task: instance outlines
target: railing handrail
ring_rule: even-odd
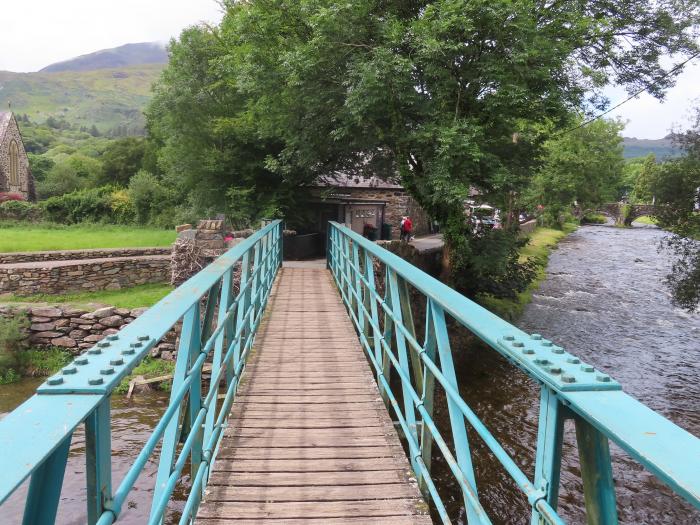
[[[622,387],[608,376],[583,363],[579,359],[536,334],[528,335],[396,255],[338,223],[331,222],[329,240],[329,264],[370,359],[374,361],[370,351],[370,337],[363,334],[360,325],[373,325],[371,318],[373,314],[363,302],[369,292],[408,344],[409,349],[416,352],[424,366],[438,372],[438,368],[403,325],[399,314],[398,319],[393,317],[386,298],[379,297],[360,267],[362,258],[354,250],[362,250],[385,265],[397,278],[402,279],[426,297],[429,304],[436,305],[543,386],[543,408],[551,404],[555,421],[553,429],[562,423],[562,413],[581,418],[593,429],[619,445],[641,464],[685,499],[700,509],[700,440],[622,391]],[[441,381],[448,397],[470,422],[467,406],[453,387]],[[400,364],[383,339],[375,342],[395,365],[394,369],[402,375]],[[540,434],[547,433],[542,425],[547,415],[541,413]],[[411,378],[402,376],[402,384]],[[538,447],[538,464],[540,451],[542,443]],[[419,413],[422,407],[415,403]]]
[[[276,220],[233,247],[125,327],[115,336],[109,336],[39,387],[37,393],[0,421],[0,464],[4,468],[0,481],[0,505],[4,502],[27,477],[32,476],[27,504],[43,490],[45,498],[58,499],[71,436],[76,427],[84,421],[89,428],[87,439],[102,456],[97,462],[111,461],[109,442],[109,397],[120,381],[132,371],[156,343],[182,319],[183,328],[175,375],[181,379],[179,386],[174,384],[172,402],[181,402],[187,393],[192,398],[195,380],[200,376],[204,361],[213,349],[220,362],[215,365],[211,385],[217,384],[227,374],[228,396],[216,421],[210,416],[206,425],[209,443],[192,445],[199,451],[218,442],[226,414],[223,410],[232,400],[277,270],[281,263],[281,221]],[[143,452],[135,464],[113,497],[111,490],[110,463],[88,467],[88,492],[97,490],[96,501],[88,500],[89,522],[111,523],[117,518],[121,504],[162,435],[172,433],[173,415],[179,411],[170,406],[163,418],[160,434],[147,442],[151,449]],[[204,406],[191,423],[201,424],[211,406],[216,410],[217,396],[210,392],[196,401]],[[233,270],[239,264],[243,266],[239,292],[233,297]],[[199,314],[201,300],[206,297],[207,303],[203,322]],[[42,519],[52,521],[50,511],[41,510]],[[48,486],[38,478],[56,477]],[[215,453],[205,457],[205,465],[209,465]],[[216,324],[213,318],[216,308],[220,313]],[[25,523],[35,520],[25,513]],[[187,337],[193,338],[190,344],[181,340]],[[196,352],[187,357],[190,346]],[[190,505],[190,510],[196,510],[196,505]]]

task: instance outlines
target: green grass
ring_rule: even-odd
[[[15,252],[104,248],[122,248],[167,246],[174,242],[176,235],[175,231],[122,226],[100,225],[78,225],[70,226],[52,225],[32,226],[13,223],[0,226],[0,252]]]
[[[0,295],[0,300],[4,303],[59,303],[77,306],[88,306],[96,303],[123,308],[131,309],[141,307],[150,307],[171,292],[175,288],[166,284],[146,284],[118,290],[113,290],[57,295],[50,295],[46,294],[29,296]]]
[[[648,216],[642,216],[637,218],[632,222],[637,222],[643,224],[656,225],[657,223],[656,219],[652,217]]]
[[[117,393],[124,394],[128,392],[129,382],[134,378],[138,376],[142,376],[147,379],[173,374],[175,366],[175,361],[169,361],[147,357],[133,370],[131,375],[123,379],[116,390]],[[168,380],[158,384],[158,388],[164,391],[169,391],[171,387],[171,381]]]
[[[19,356],[21,363],[21,367],[24,376],[47,376],[53,374],[70,362],[71,356],[69,352],[59,348],[47,348],[45,349],[30,349],[21,352]]]
[[[538,228],[529,236],[530,241],[520,252],[521,263],[528,260],[534,261],[536,268],[535,277],[525,290],[519,293],[515,299],[506,299],[485,295],[478,297],[478,301],[481,305],[505,319],[512,322],[518,319],[522,314],[526,305],[532,300],[532,296],[546,276],[546,269],[550,253],[557,243],[569,234],[576,230],[577,225],[568,222],[561,230],[546,228]]]

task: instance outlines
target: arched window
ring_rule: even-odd
[[[10,185],[15,186],[19,186],[20,182],[19,169],[19,154],[18,147],[16,141],[12,140],[10,144],[9,151],[9,181]]]

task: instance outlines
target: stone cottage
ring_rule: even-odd
[[[35,191],[33,178],[30,171],[28,159],[17,122],[12,112],[0,112],[0,193],[13,193],[22,195],[27,200],[35,200]]]
[[[313,191],[316,226],[319,231],[325,232],[327,222],[331,220],[344,223],[356,232],[362,234],[367,223],[377,229],[378,239],[381,235],[383,223],[391,226],[391,237],[397,239],[400,233],[399,229],[402,216],[409,215],[414,225],[414,235],[429,234],[430,222],[427,214],[405,190],[397,180],[386,180],[373,176],[367,177],[338,173],[319,178]]]

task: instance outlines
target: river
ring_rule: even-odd
[[[658,242],[666,233],[654,227],[617,228],[610,226],[585,226],[564,239],[551,256],[545,280],[517,324],[526,332],[542,334],[620,382],[627,392],[696,436],[700,436],[700,316],[672,306],[669,292],[663,281],[670,268],[669,255],[657,251]],[[473,346],[462,351],[457,362],[462,394],[529,477],[533,479],[539,390],[536,384],[490,349]],[[618,448],[612,446],[613,468],[621,524],[700,524],[700,513],[665,487]],[[528,522],[525,498],[515,488],[475,435],[470,435],[481,498],[494,523],[517,524]],[[582,489],[572,421],[566,423],[560,506],[562,516],[570,523],[584,523]]]
[[[673,307],[663,279],[671,266],[667,254],[657,252],[658,242],[666,233],[654,228],[620,229],[608,226],[586,226],[565,238],[551,256],[546,278],[518,324],[524,331],[541,333],[619,381],[626,391],[698,437],[700,430],[700,316]],[[473,345],[455,352],[462,395],[532,480],[537,427],[538,386],[490,349]],[[628,524],[700,524],[700,513],[677,497],[613,445],[612,449],[620,522]],[[139,394],[132,402],[116,396],[113,400],[113,442],[115,487],[133,461],[167,403],[167,396],[159,393]],[[469,434],[481,499],[495,524],[529,524],[527,503],[478,438]],[[71,525],[85,522],[84,435],[80,429],[73,441],[57,523]],[[573,428],[569,423],[565,433],[560,509],[567,523],[584,523],[582,492]],[[149,506],[156,466],[151,460],[132,493],[119,524],[141,524]],[[32,393],[39,381],[26,379],[18,385],[0,387],[0,418]],[[459,514],[460,496],[437,457],[434,464],[437,481],[455,517]],[[1,523],[20,523],[25,486],[3,507]],[[180,505],[185,487],[179,487],[174,509]]]

